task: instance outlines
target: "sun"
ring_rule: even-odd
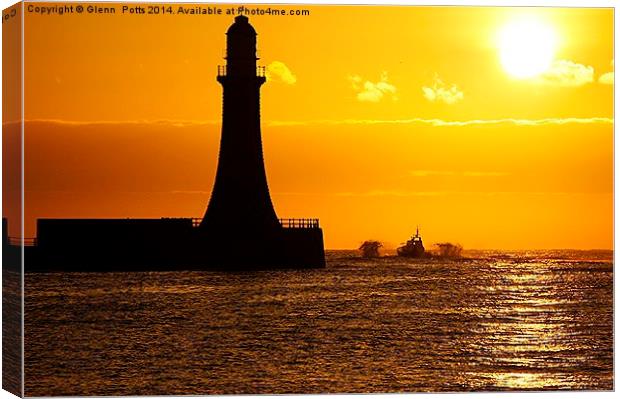
[[[550,66],[555,55],[557,39],[553,27],[541,21],[533,19],[522,19],[510,22],[501,29],[498,35],[498,43],[499,55],[502,66],[508,74],[516,78],[523,79],[535,77],[546,71]]]

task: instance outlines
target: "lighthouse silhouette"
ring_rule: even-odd
[[[318,219],[278,219],[270,198],[263,158],[260,119],[260,88],[266,82],[265,69],[257,66],[256,47],[256,32],[245,16],[238,16],[227,32],[227,65],[218,67],[217,79],[223,87],[222,129],[218,164],[215,182],[205,215],[199,224],[190,218],[131,219],[58,219],[42,218],[37,220],[37,238],[34,245],[23,251],[28,262],[25,267],[28,272],[70,271],[187,270],[247,270],[297,268],[319,268],[325,266],[323,235]],[[11,245],[4,227],[3,240],[4,250],[11,253],[15,268],[19,262],[22,247]]]
[[[256,46],[256,32],[245,16],[237,16],[234,23],[227,32],[226,66],[219,66],[217,79],[223,88],[223,107],[221,141],[216,178],[208,208],[201,224],[201,228],[223,232],[243,226],[246,231],[252,230],[257,233],[265,233],[281,227],[270,198],[263,159],[260,120],[260,88],[266,81],[263,67],[257,67]]]
[[[246,16],[241,15],[236,17],[234,22],[227,31],[226,65],[218,67],[217,81],[223,86],[223,105],[221,139],[216,177],[208,207],[199,228],[203,236],[199,241],[207,241],[211,254],[207,257],[221,263],[246,267],[262,266],[267,267],[324,267],[324,253],[322,233],[317,219],[278,219],[270,197],[263,157],[260,114],[260,88],[266,82],[265,67],[257,66],[256,45],[257,34]]]

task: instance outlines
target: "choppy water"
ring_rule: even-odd
[[[554,251],[509,253],[485,252],[469,253],[482,258],[468,261],[422,261],[388,258],[366,261],[344,252],[330,252],[326,270],[241,273],[193,272],[87,274],[83,273],[39,274],[26,276],[26,395],[90,395],[258,393],[388,392],[553,389],[613,389],[613,285],[611,252]]]

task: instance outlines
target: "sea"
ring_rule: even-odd
[[[613,251],[468,251],[461,260],[418,260],[388,256],[365,260],[355,251],[328,251],[325,269],[222,273],[216,272],[58,273],[25,275],[25,392],[26,396],[343,393],[599,390],[613,390]]]

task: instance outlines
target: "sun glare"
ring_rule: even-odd
[[[556,44],[556,33],[552,27],[539,21],[531,19],[527,19],[511,22],[504,26],[499,33],[498,39],[499,55],[501,63],[506,72],[512,76],[521,79],[534,77],[541,74],[549,68],[555,54]]]

